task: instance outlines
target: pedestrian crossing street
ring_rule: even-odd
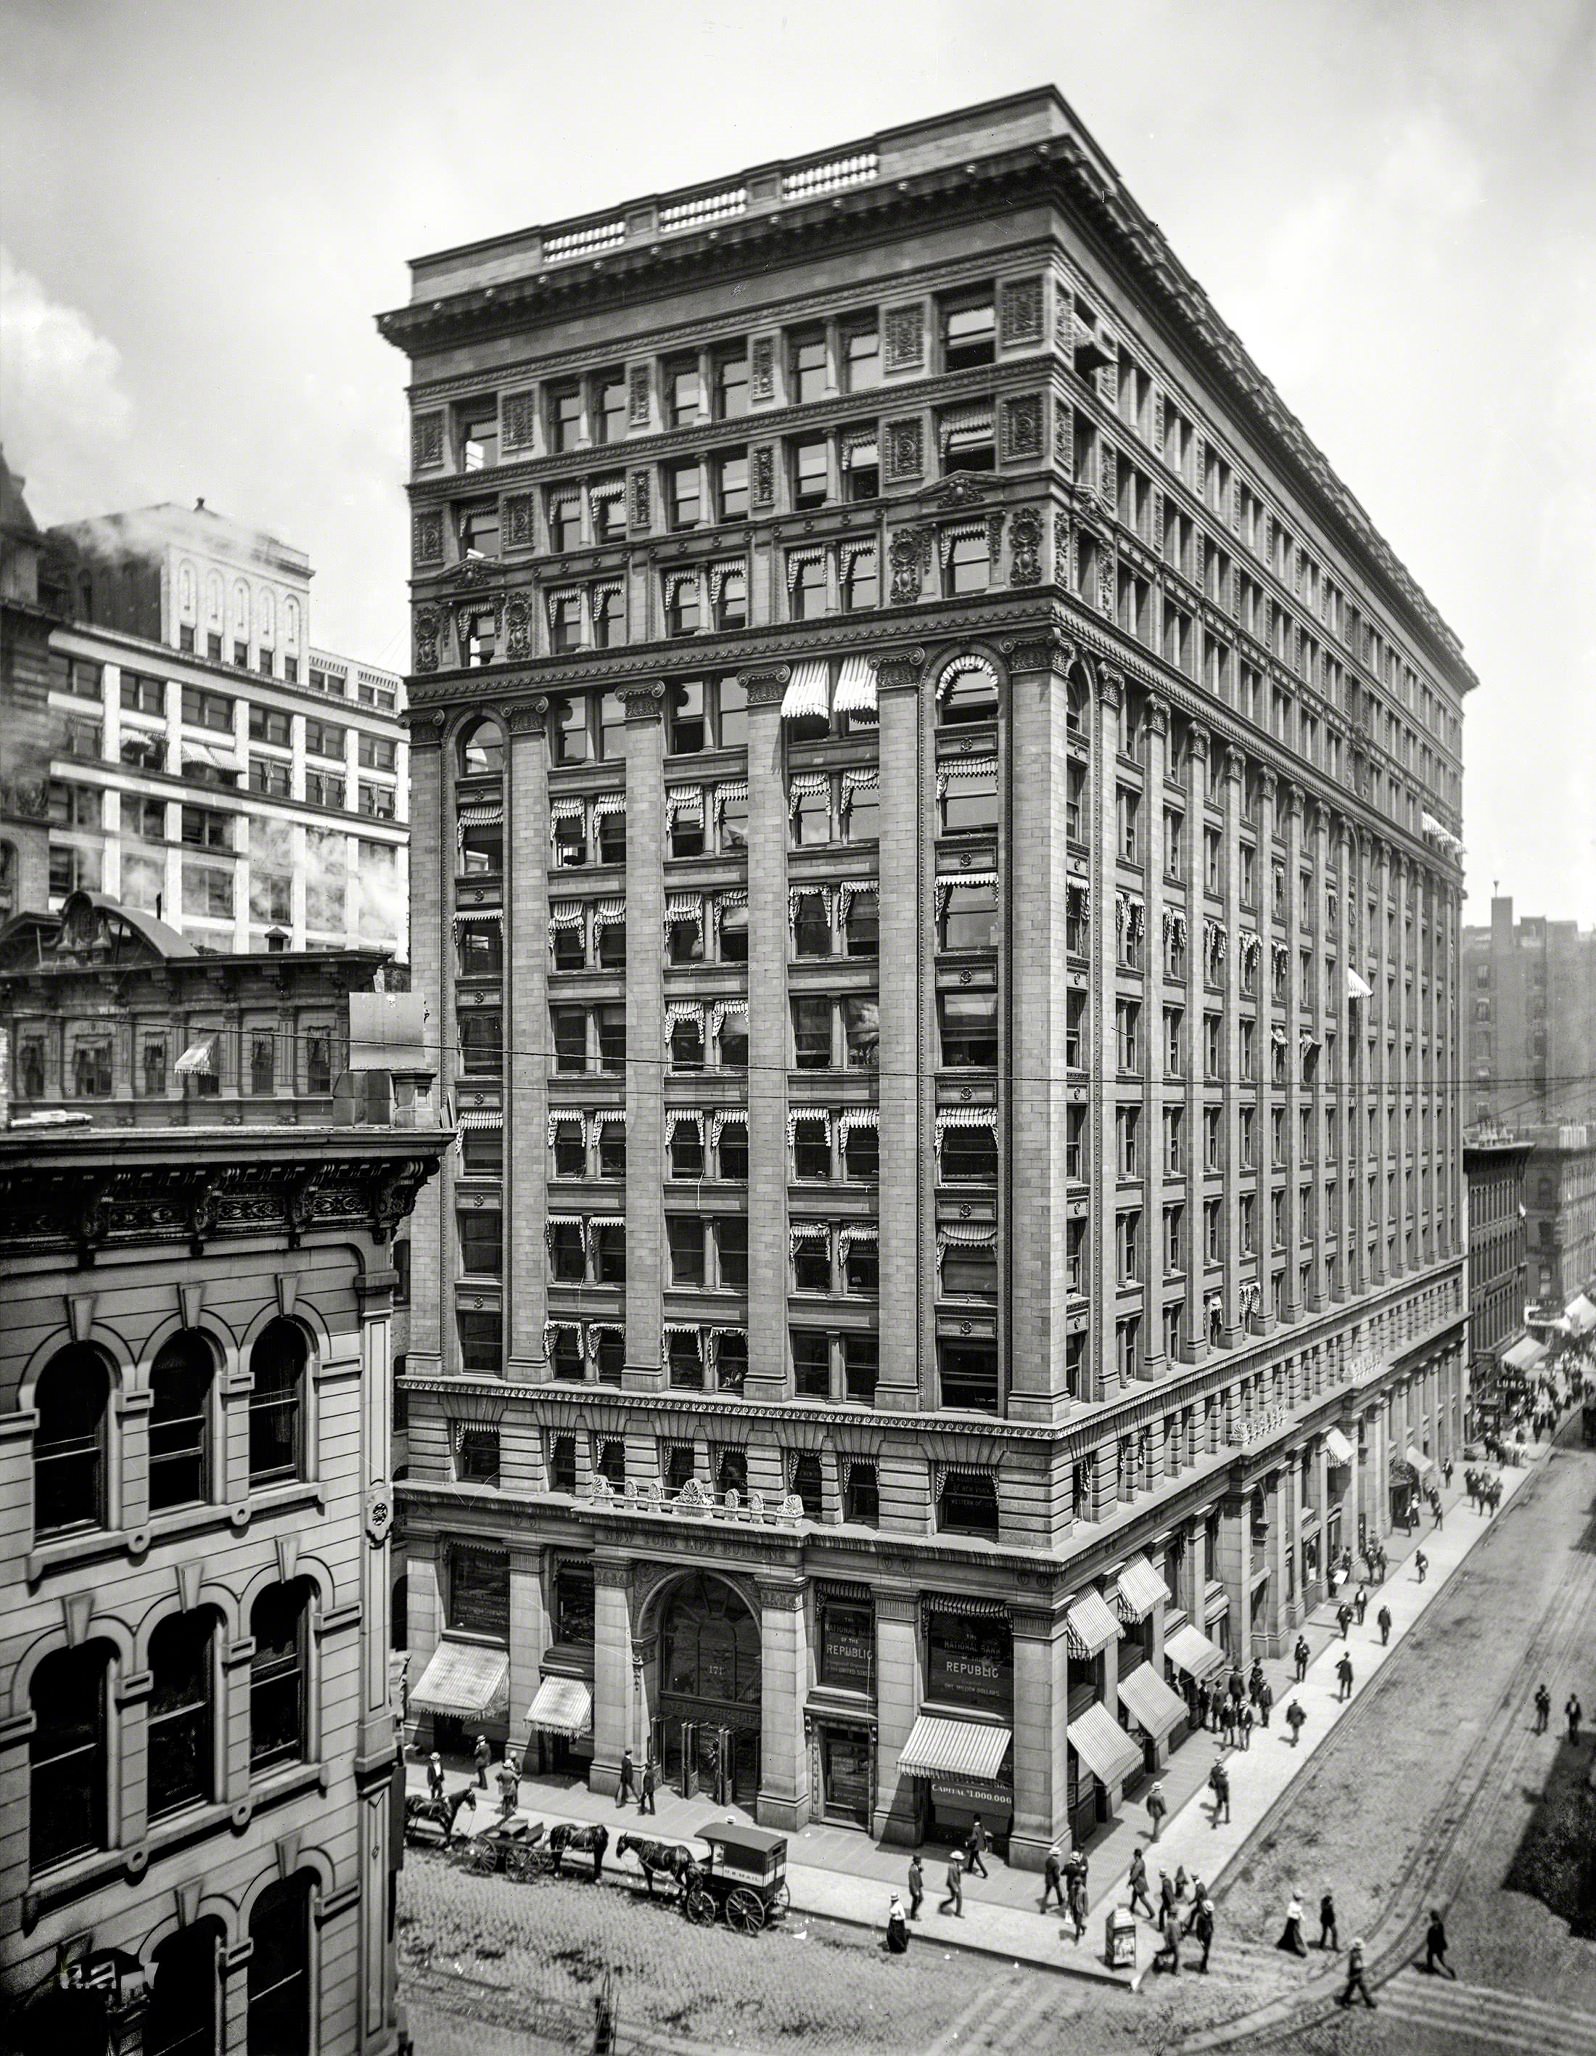
[[[1519,1994],[1510,1994],[1405,1969],[1373,1991],[1383,2020],[1446,2036],[1471,2048],[1519,2051],[1521,2056],[1596,2056],[1596,2017],[1571,2007]]]
[[[1221,1927],[1215,1938],[1208,1974],[1210,1979],[1243,1995],[1249,2008],[1302,1990],[1315,1971],[1326,1969],[1338,1959],[1312,1948],[1304,1960],[1264,1943],[1227,1937]],[[1200,1948],[1195,1955],[1188,1954],[1192,1943],[1183,1944],[1182,1972],[1200,1960]]]

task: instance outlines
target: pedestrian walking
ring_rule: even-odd
[[[1175,1892],[1173,1883],[1167,1871],[1161,1869],[1159,1873],[1160,1885],[1158,1918],[1162,1924],[1175,1910]]]
[[[1229,1696],[1234,1703],[1239,1703],[1245,1695],[1245,1684],[1240,1666],[1237,1664],[1232,1667],[1228,1680],[1227,1687]]]
[[[1415,1552],[1414,1562],[1418,1577],[1418,1581],[1421,1585],[1425,1582],[1429,1565],[1428,1559],[1422,1549]]]
[[[1452,1458],[1448,1457],[1444,1461],[1442,1467],[1443,1481],[1445,1489],[1449,1491],[1452,1480],[1454,1467]]]
[[[1302,1932],[1303,1910],[1297,1893],[1293,1890],[1288,1902],[1284,1927],[1276,1944],[1276,1948],[1305,1958],[1307,1951]]]
[[[1292,1747],[1297,1747],[1300,1741],[1300,1733],[1306,1719],[1306,1715],[1299,1702],[1293,1699],[1288,1705],[1284,1715],[1285,1720],[1292,1733]]]
[[[1321,1929],[1318,1945],[1320,1949],[1327,1949],[1339,1954],[1339,1944],[1336,1912],[1332,1891],[1326,1890],[1322,1895],[1319,1913]]]
[[[1261,1688],[1258,1699],[1258,1724],[1263,1729],[1268,1729],[1270,1722],[1270,1716],[1274,1700],[1274,1693],[1266,1678]]]
[[[890,1899],[884,1946],[886,1952],[901,1954],[907,1952],[908,1940],[907,1917],[898,1893],[892,1893]]]
[[[1255,1658],[1248,1679],[1247,1695],[1249,1702],[1255,1705],[1264,1683],[1264,1675],[1260,1659]]]
[[[1435,1530],[1439,1532],[1444,1530],[1444,1507],[1440,1495],[1437,1493],[1432,1496],[1432,1508]]]
[[[1353,1603],[1356,1622],[1361,1628],[1364,1623],[1368,1602],[1368,1594],[1366,1584],[1360,1583]]]
[[[1577,1745],[1580,1739],[1580,1727],[1582,1719],[1582,1706],[1576,1694],[1571,1693],[1564,1710],[1567,1723],[1567,1738],[1570,1743]]]
[[[1198,1729],[1205,1729],[1208,1724],[1210,1705],[1210,1692],[1206,1683],[1202,1683],[1197,1686],[1195,1697],[1195,1722]]]
[[[1340,2006],[1349,2007],[1352,2003],[1355,1994],[1360,1995],[1368,2009],[1376,2009],[1377,2003],[1370,1994],[1365,1980],[1364,1947],[1361,1938],[1354,1938],[1348,1954],[1346,1987],[1336,2000]]]
[[[1184,1901],[1190,1882],[1183,1864],[1177,1866],[1174,1883],[1175,1887],[1175,1894],[1177,1901]]]
[[[1343,1641],[1348,1640],[1350,1627],[1353,1619],[1353,1609],[1344,1601],[1337,1610],[1336,1617],[1340,1636]]]
[[[1129,1910],[1135,1913],[1139,1901],[1144,1909],[1149,1920],[1155,1917],[1153,1905],[1148,1894],[1148,1877],[1144,1854],[1138,1845],[1133,1851],[1128,1880],[1130,1889]]]
[[[962,1882],[963,1864],[961,1852],[955,1850],[949,1858],[946,1874],[947,1896],[938,1904],[938,1914],[945,1914],[951,1909],[954,1917],[963,1917],[963,1886]]]
[[[968,1833],[965,1846],[965,1866],[967,1871],[979,1874],[984,1881],[990,1876],[983,1861],[984,1853],[991,1845],[990,1836],[980,1815],[975,1815]]]
[[[1151,1825],[1151,1839],[1156,1842],[1159,1838],[1163,1821],[1167,1813],[1167,1803],[1161,1781],[1155,1780],[1148,1794],[1146,1807]]]
[[[1311,1656],[1311,1649],[1305,1637],[1299,1634],[1293,1651],[1296,1671],[1296,1681],[1300,1683],[1305,1681],[1306,1670]]]
[[[1353,1668],[1349,1656],[1344,1654],[1337,1664],[1336,1671],[1338,1679],[1338,1701],[1349,1700],[1352,1695],[1353,1683]]]
[[[642,1774],[638,1808],[640,1815],[646,1813],[652,1815],[657,1813],[655,1798],[657,1783],[657,1768],[651,1753],[646,1757]]]
[[[1538,1687],[1534,1695],[1535,1716],[1534,1733],[1538,1735],[1546,1732],[1549,1724],[1550,1694],[1544,1680]]]
[[[486,1790],[488,1785],[488,1772],[491,1762],[491,1748],[485,1736],[479,1734],[474,1745],[473,1760],[476,1772],[477,1784],[480,1789]]]
[[[1387,1606],[1382,1605],[1377,1615],[1377,1625],[1379,1626],[1382,1646],[1388,1645],[1392,1626],[1392,1617]]]
[[[621,1806],[637,1797],[635,1764],[631,1750],[625,1747],[621,1760],[616,1798],[616,1805]]]
[[[507,1752],[494,1776],[499,1789],[501,1818],[508,1819],[517,1809],[519,1777],[517,1769]]]
[[[1456,1973],[1447,1962],[1447,1939],[1441,1914],[1438,1909],[1432,1909],[1426,1933],[1426,1957],[1425,1968],[1431,1975],[1442,1974],[1456,1982]]]
[[[1045,1913],[1055,1896],[1061,1912],[1065,1910],[1066,1900],[1063,1885],[1063,1870],[1062,1861],[1056,1848],[1048,1850],[1044,1865],[1044,1889],[1040,1910]]]
[[[908,1916],[911,1920],[918,1920],[924,1896],[924,1877],[918,1851],[911,1853],[907,1871],[907,1880],[910,1897]]]
[[[1162,1945],[1153,1960],[1153,1969],[1166,1971],[1173,1975],[1179,1973],[1180,1965],[1179,1945],[1181,1932],[1179,1921],[1172,1904],[1161,1922]]]
[[[1087,1871],[1084,1857],[1072,1860],[1068,1876],[1068,1894],[1070,1917],[1075,1930],[1075,1939],[1078,1944],[1085,1934],[1087,1915]]]
[[[1209,1967],[1209,1958],[1215,1932],[1215,1915],[1213,1902],[1205,1896],[1200,1899],[1188,1924],[1187,1932],[1195,1934],[1201,1946],[1202,1956],[1197,1968],[1205,1974]]]
[[[1245,1751],[1250,1750],[1252,1736],[1255,1723],[1254,1709],[1251,1703],[1246,1703],[1240,1708],[1239,1717],[1241,1748]]]
[[[1214,1826],[1219,1825],[1222,1817],[1227,1824],[1231,1817],[1231,1797],[1228,1773],[1222,1765],[1216,1764],[1211,1775],[1211,1782],[1215,1797]]]
[[[430,1796],[434,1801],[441,1801],[444,1796],[444,1771],[440,1753],[435,1750],[429,1756],[426,1769],[426,1773]]]

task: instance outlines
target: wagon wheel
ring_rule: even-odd
[[[730,1894],[726,1903],[727,1924],[740,1933],[751,1934],[759,1932],[765,1924],[765,1908],[759,1896],[747,1887],[739,1887]]]
[[[767,1918],[772,1919],[782,1918],[790,1909],[790,1893],[786,1879],[784,1877],[776,1884],[771,1893],[767,1909]]]
[[[716,1917],[715,1901],[708,1892],[701,1887],[688,1893],[685,1903],[685,1911],[688,1918],[693,1924],[703,1927],[713,1925]]]

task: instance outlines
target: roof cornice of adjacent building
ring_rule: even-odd
[[[1329,527],[1388,593],[1464,694],[1479,682],[1449,627],[1149,216],[1135,201],[1111,162],[1051,86],[825,152],[836,163],[875,154],[884,175],[812,198],[777,199],[769,207],[666,232],[658,226],[663,214],[774,177],[779,185],[804,165],[770,165],[702,187],[616,206],[606,214],[485,241],[414,263],[416,298],[377,317],[378,332],[410,357],[523,330],[529,321],[569,320],[576,311],[636,301],[640,293],[678,291],[704,280],[725,285],[740,274],[881,237],[932,217],[939,226],[988,214],[1003,201],[1054,199],[1092,234]],[[893,149],[925,131],[1033,107],[1049,132],[1017,146],[985,151],[973,133],[967,151],[895,178],[885,174]],[[430,295],[426,269],[447,259],[494,269],[492,282]],[[548,248],[617,225],[626,232],[589,256],[549,259]],[[524,270],[508,262],[516,249],[526,252]]]

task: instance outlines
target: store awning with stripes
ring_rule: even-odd
[[[1166,1659],[1197,1682],[1201,1683],[1224,1669],[1226,1662],[1223,1652],[1194,1625],[1185,1624],[1165,1636],[1164,1651]]]
[[[1350,1466],[1356,1457],[1354,1447],[1342,1430],[1332,1426],[1325,1433],[1325,1447],[1330,1464],[1338,1466]]]
[[[1412,1468],[1421,1486],[1433,1472],[1435,1467],[1431,1459],[1414,1445],[1408,1444],[1404,1451],[1405,1460]]]
[[[1130,1559],[1118,1573],[1118,1608],[1121,1620],[1128,1623],[1139,1623],[1169,1596],[1161,1578],[1144,1555],[1138,1554]]]
[[[1068,1608],[1067,1623],[1071,1654],[1079,1660],[1088,1660],[1119,1639],[1119,1625],[1102,1596],[1094,1589],[1090,1589]]]
[[[951,1775],[991,1781],[997,1778],[1012,1743],[1012,1731],[1005,1727],[930,1715],[921,1713],[899,1753],[898,1769],[916,1775]]]
[[[589,1731],[592,1718],[592,1699],[590,1690],[583,1681],[560,1676],[549,1676],[542,1680],[526,1717],[529,1725],[547,1732],[576,1737]]]
[[[1505,1352],[1502,1361],[1506,1367],[1520,1371],[1532,1370],[1545,1360],[1547,1353],[1545,1346],[1533,1337],[1525,1336]]]
[[[1142,1749],[1118,1724],[1101,1703],[1094,1703],[1077,1719],[1068,1724],[1067,1740],[1087,1769],[1104,1785],[1113,1785],[1140,1768],[1143,1762]]]
[[[784,693],[781,714],[783,719],[826,718],[828,714],[829,672],[826,659],[805,659],[792,664],[790,678]]]
[[[1144,1663],[1120,1678],[1118,1689],[1121,1702],[1145,1733],[1155,1742],[1165,1739],[1186,1715],[1186,1704],[1165,1682],[1150,1663]]]
[[[205,1036],[185,1049],[176,1061],[175,1070],[178,1075],[214,1075],[214,1057],[220,1031]]]
[[[472,1720],[495,1718],[507,1712],[509,1697],[509,1655],[503,1650],[446,1640],[439,1644],[409,1697],[412,1708]]]

